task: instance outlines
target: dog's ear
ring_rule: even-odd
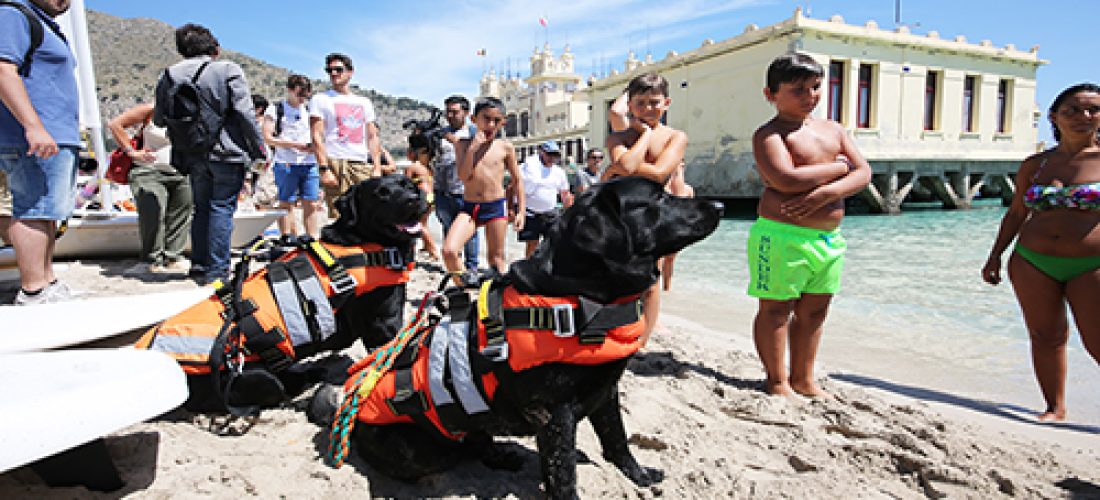
[[[622,200],[613,189],[601,189],[591,201],[590,209],[578,215],[572,220],[572,239],[576,247],[602,256],[609,261],[627,261],[633,253],[633,243],[630,232],[622,219]]]

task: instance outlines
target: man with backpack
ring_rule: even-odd
[[[74,184],[80,146],[78,90],[74,72],[75,58],[54,19],[69,9],[69,0],[2,0],[0,4],[0,103],[0,169],[5,173],[12,198],[11,217],[3,217],[0,226],[8,226],[6,235],[15,250],[22,286],[13,303],[21,305],[62,301],[71,298],[68,286],[57,280],[52,267],[54,239],[58,222],[68,218],[74,206]]]
[[[216,60],[219,54],[219,42],[206,27],[189,23],[177,29],[175,35],[177,50],[185,59],[165,70],[157,84],[153,124],[167,127],[172,146],[172,166],[190,175],[195,212],[191,229],[192,259],[191,275],[204,284],[228,278],[230,267],[230,245],[233,226],[233,217],[248,165],[265,157],[262,135],[255,116],[249,86],[241,68],[233,62]]]
[[[287,98],[272,105],[265,114],[263,126],[265,142],[274,149],[273,170],[280,208],[287,210],[287,215],[279,219],[279,229],[284,241],[298,236],[294,211],[296,201],[301,200],[305,230],[308,235],[316,239],[320,237],[319,217],[324,206],[320,196],[320,175],[312,144],[309,109],[306,102],[311,92],[311,83],[305,75],[291,74],[287,82]]]

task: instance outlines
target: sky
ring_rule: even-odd
[[[544,0],[390,1],[336,0],[313,1],[203,0],[85,0],[87,8],[122,17],[148,17],[178,26],[191,21],[208,26],[223,46],[321,80],[324,55],[333,51],[351,55],[355,65],[354,83],[386,94],[409,97],[440,105],[445,97],[454,93],[476,96],[481,75],[488,68],[527,77],[532,50],[547,43],[556,54],[569,44],[579,73],[586,75],[619,68],[629,51],[662,59],[671,49],[681,53],[699,47],[704,39],[719,41],[738,35],[749,23],[764,27],[788,19],[799,6],[813,18],[827,19],[837,13],[849,24],[861,25],[872,19],[885,29],[894,28],[897,17],[917,35],[937,30],[944,40],[963,34],[972,44],[987,39],[1000,48],[1010,43],[1023,50],[1039,44],[1039,57],[1050,62],[1037,70],[1038,105],[1044,111],[1060,90],[1088,78],[1097,79],[1095,49],[1074,39],[1083,40],[1093,28],[1087,17],[1075,25],[1075,16],[1095,11],[1095,0],[849,0],[845,1],[735,0],[654,1],[650,0],[550,1]],[[1041,119],[1039,139],[1050,141],[1049,125]]]

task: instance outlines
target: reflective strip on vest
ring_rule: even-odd
[[[433,404],[437,407],[454,403],[454,399],[444,384],[444,373],[446,362],[449,339],[449,332],[451,325],[449,317],[444,317],[438,324],[431,341],[430,348],[430,356],[428,361],[429,381],[429,388]],[[468,326],[468,322],[460,322],[459,326],[464,327]]]
[[[329,338],[336,330],[336,321],[332,307],[326,294],[308,259],[300,263],[291,262],[291,271],[298,283],[302,292],[306,299],[312,302],[321,341]]]
[[[308,325],[305,318],[302,305],[299,301],[297,289],[286,269],[276,270],[278,267],[282,267],[280,263],[272,263],[268,275],[273,294],[286,327],[292,345],[298,346],[312,341]]]
[[[458,322],[450,325],[448,355],[451,380],[459,400],[466,414],[472,415],[489,411],[488,406],[481,396],[475,384],[470,366],[468,346],[468,322]]]
[[[157,334],[154,338],[152,343],[148,349],[168,353],[189,354],[200,355],[209,355],[213,346],[213,338],[209,337],[191,336],[184,336]]]

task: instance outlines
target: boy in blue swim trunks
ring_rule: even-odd
[[[768,66],[765,96],[776,108],[776,115],[753,133],[753,151],[757,169],[766,187],[758,203],[758,219],[749,230],[748,259],[750,275],[748,294],[759,299],[759,308],[753,324],[755,346],[766,371],[766,389],[770,394],[792,396],[829,397],[813,380],[813,367],[831,297],[838,291],[846,243],[838,231],[844,212],[844,199],[864,189],[870,181],[872,170],[840,123],[811,116],[820,99],[823,68],[812,57],[791,52],[777,58]],[[788,341],[790,345],[790,374],[786,370],[785,357]]]
[[[476,131],[471,139],[460,140],[456,148],[457,164],[457,173],[465,188],[463,204],[446,236],[443,246],[443,258],[446,269],[451,273],[456,284],[462,285],[462,275],[465,271],[461,253],[464,245],[480,227],[484,226],[487,243],[487,256],[490,265],[502,274],[505,270],[504,250],[508,215],[505,201],[504,172],[508,171],[515,186],[516,198],[516,213],[513,224],[516,231],[521,231],[524,224],[525,199],[521,176],[517,165],[515,149],[508,141],[496,137],[506,122],[504,104],[498,99],[486,96],[475,104],[473,115]]]

